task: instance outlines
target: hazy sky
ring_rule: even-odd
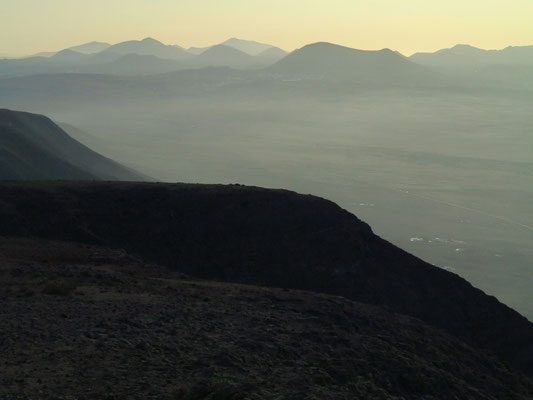
[[[484,48],[500,48],[510,45],[533,45],[533,0],[217,0],[2,0],[0,16],[0,55],[14,55],[56,50],[93,40],[114,42],[151,36],[168,44],[178,44],[186,47],[211,45],[231,37],[236,37],[265,42],[290,50],[311,42],[327,41],[362,49],[376,49],[388,47],[406,54],[418,51],[431,51],[461,42]]]

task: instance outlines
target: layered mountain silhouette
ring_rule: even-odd
[[[244,40],[236,38],[231,38],[221,43],[222,44],[234,48],[243,52],[250,55],[255,56],[267,50],[274,48],[274,46],[254,41]]]
[[[437,51],[433,53],[415,53],[409,59],[421,65],[436,67],[458,68],[463,67],[478,67],[490,65],[508,65],[512,64],[521,65],[533,65],[533,46],[510,46],[500,50],[485,50],[468,45],[460,44],[451,48],[443,49]]]
[[[100,155],[73,139],[58,126],[49,119],[41,115],[13,111],[0,108],[0,179],[7,180],[88,180],[145,180],[146,178],[136,172]]]
[[[37,56],[20,59],[12,59],[0,60],[0,77],[4,77],[58,73],[84,73],[122,75],[147,75],[187,69],[222,66],[239,69],[256,68],[264,68],[283,58],[288,53],[276,47],[237,39],[196,51],[192,50],[186,50],[177,45],[166,45],[152,38],[146,38],[142,40],[133,40],[111,45],[104,43],[94,42],[76,46],[43,56]]]
[[[245,40],[236,38],[231,38],[219,44],[225,46],[233,48],[252,56],[257,56],[269,50],[275,50],[277,54],[281,54],[285,55],[289,53],[281,49],[272,45],[261,43],[254,41]],[[187,51],[193,54],[197,55],[202,53],[214,46],[209,46],[207,47],[190,47]]]
[[[185,60],[189,58],[190,54],[183,49],[177,46],[166,45],[152,38],[144,38],[146,39],[122,42],[111,46],[105,50],[106,52],[119,54],[123,55],[127,54],[150,55],[165,59]]]
[[[290,75],[311,76],[334,79],[357,81],[368,83],[375,82],[389,83],[394,82],[420,82],[436,80],[440,77],[435,73],[410,61],[399,53],[386,49],[375,51],[358,50],[329,43],[321,42],[308,45],[291,53],[267,69],[271,72]]]
[[[472,346],[492,352],[528,374],[533,374],[533,324],[516,312],[475,288],[458,276],[424,262],[376,236],[369,226],[333,203],[313,196],[305,196],[287,191],[238,186],[218,186],[175,184],[130,184],[126,183],[58,184],[51,186],[5,183],[0,185],[0,195],[3,205],[0,209],[0,236],[27,236],[90,243],[126,250],[144,259],[189,275],[205,279],[307,290],[342,296],[357,301],[384,307],[395,312],[415,317],[456,337]]]
[[[289,54],[280,48],[267,44],[234,38],[229,39],[217,45],[202,48],[196,47],[185,49],[177,45],[166,45],[152,38],[127,41],[112,45],[101,42],[92,42],[68,48],[58,52],[45,52],[29,58],[0,60],[0,76],[14,76],[50,73],[101,73],[121,75],[145,75],[190,68],[202,68],[208,66],[227,66],[239,69],[269,67],[269,72],[365,82],[395,83],[401,81],[408,84],[433,83],[442,81],[443,77],[437,70],[483,69],[482,74],[494,79],[490,70],[484,67],[521,67],[533,65],[533,46],[510,46],[501,50],[485,50],[466,45],[459,45],[432,53],[417,53],[408,58],[388,49],[373,51],[359,50],[323,42],[308,45]],[[119,59],[126,55],[151,56],[160,60],[138,59],[138,66],[129,66],[125,60]],[[130,57],[129,62],[135,63],[134,57]]]

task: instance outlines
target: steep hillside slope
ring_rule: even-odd
[[[305,292],[191,280],[162,268],[140,262],[122,251],[64,242],[2,238],[0,245],[0,299],[0,398],[5,399],[101,399],[241,399],[342,400],[346,399],[415,400],[467,399],[486,400],[529,400],[533,394],[532,382],[491,357],[417,320],[338,297]]]
[[[25,180],[59,179],[76,180],[97,180],[101,179],[116,180],[146,180],[143,176],[121,165],[94,152],[80,143],[73,139],[58,126],[45,116],[8,110],[0,108],[0,179]]]
[[[144,258],[196,277],[269,286],[303,289],[345,296],[354,300],[386,307],[395,311],[416,317],[451,334],[476,347],[489,349],[525,372],[533,374],[533,325],[519,314],[477,289],[458,276],[423,262],[374,235],[367,225],[333,203],[313,196],[302,196],[293,192],[236,186],[211,186],[178,184],[78,183],[6,184],[0,184],[0,235],[32,236],[95,243],[122,248]]]

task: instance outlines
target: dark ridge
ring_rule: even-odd
[[[268,286],[302,289],[339,295],[358,301],[382,306],[400,313],[416,317],[455,336],[476,347],[489,349],[528,374],[533,373],[533,325],[518,313],[477,289],[458,276],[428,264],[374,235],[368,225],[331,202],[317,197],[280,190],[270,190],[251,187],[177,184],[81,183],[4,183],[0,185],[0,236],[29,236],[92,243],[121,248],[150,261],[196,277]]]
[[[147,178],[91,150],[75,140],[47,117],[40,115],[22,112],[0,109],[0,179],[9,180],[143,180]]]

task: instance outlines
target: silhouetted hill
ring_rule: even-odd
[[[307,292],[194,280],[154,265],[148,265],[122,251],[75,243],[3,237],[0,243],[0,303],[0,334],[3,346],[0,355],[0,398],[5,399],[69,399],[74,398],[183,399],[188,400],[239,399],[350,400],[354,399],[411,400],[473,399],[480,400],[529,400],[533,392],[532,382],[491,356],[468,346],[456,339],[417,320],[343,298]]]
[[[400,83],[404,84],[436,81],[440,78],[438,74],[411,62],[399,53],[386,49],[375,51],[358,50],[328,43],[313,43],[293,52],[272,66],[267,69],[271,72],[285,74],[311,76],[328,79],[340,79],[371,83]]]
[[[152,38],[146,38],[139,41],[135,40],[123,42],[113,45],[106,49],[105,52],[110,52],[124,55],[127,54],[150,55],[165,59],[185,60],[191,57],[191,55],[181,48],[176,46],[166,45]]]
[[[89,180],[101,179],[122,180],[145,180],[141,175],[119,164],[96,153],[70,137],[58,126],[49,119],[41,115],[0,109],[0,179],[19,180],[40,180],[44,179]]]
[[[190,275],[203,278],[268,286],[302,289],[344,296],[353,300],[385,307],[396,312],[416,317],[455,336],[476,347],[490,350],[527,373],[533,374],[533,324],[516,312],[475,288],[458,276],[424,262],[374,235],[368,225],[333,203],[313,196],[305,196],[286,191],[237,186],[212,186],[179,184],[75,183],[22,184],[4,183],[0,185],[0,236],[28,236],[91,243],[124,249],[145,259]]]

